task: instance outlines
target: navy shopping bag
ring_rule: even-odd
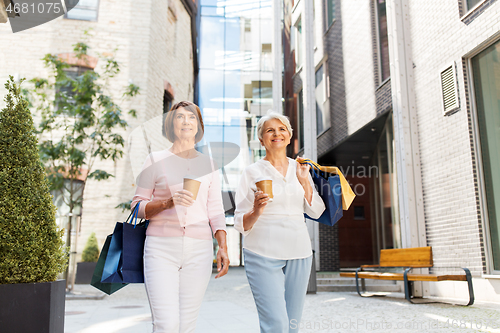
[[[112,235],[108,235],[99,256],[90,284],[96,288],[104,292],[109,295],[113,293],[127,285],[126,283],[105,283],[101,282],[103,271],[109,248],[111,241]]]
[[[313,166],[311,166],[310,172],[317,191],[324,203],[326,208],[322,215],[318,219],[314,219],[305,214],[306,217],[310,219],[329,226],[333,226],[343,216],[342,199],[342,190],[339,176],[335,175],[329,176],[325,174],[326,178],[320,175],[321,171],[316,172]]]
[[[144,244],[146,236],[146,230],[148,221],[137,224],[137,217],[139,206],[139,202],[134,209],[130,223],[128,223],[129,217],[125,223],[117,222],[113,233],[111,239],[108,252],[103,271],[101,282],[110,283],[144,283],[143,260]],[[133,223],[135,217],[135,223]]]

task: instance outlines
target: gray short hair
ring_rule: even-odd
[[[260,118],[260,119],[257,124],[257,130],[258,138],[262,140],[263,136],[264,124],[268,121],[274,119],[276,119],[282,122],[285,126],[290,134],[291,138],[293,134],[293,130],[290,124],[289,118],[286,116],[271,110],[266,113],[268,114]]]

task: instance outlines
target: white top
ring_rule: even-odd
[[[243,172],[236,194],[236,207],[234,219],[236,229],[245,236],[244,239],[243,248],[265,257],[285,260],[305,258],[312,255],[311,242],[305,222],[304,212],[313,218],[319,218],[325,209],[325,205],[316,190],[309,174],[309,180],[313,189],[312,202],[310,206],[304,196],[305,192],[296,175],[298,161],[288,158],[289,164],[285,178],[268,160],[260,160],[246,168]],[[244,231],[243,226],[243,215],[252,210],[254,199],[254,191],[257,191],[256,182],[264,177],[272,179],[273,201],[268,202],[261,215],[251,229]]]

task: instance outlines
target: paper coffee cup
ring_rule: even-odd
[[[200,185],[201,185],[201,182],[193,178],[196,178],[193,176],[185,176],[184,179],[183,189],[188,191],[192,193],[193,195],[193,200],[196,200]]]
[[[272,181],[271,179],[263,179],[256,182],[256,185],[258,189],[259,190],[269,195],[269,202],[272,202],[273,200]]]

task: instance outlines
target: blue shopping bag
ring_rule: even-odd
[[[129,217],[125,223],[117,222],[112,236],[102,275],[101,283],[144,283],[143,260],[144,244],[146,236],[146,230],[148,221],[137,224],[137,216],[140,202],[134,209],[130,223],[128,223]],[[133,223],[135,217],[135,223]]]
[[[339,176],[337,175],[328,176],[326,173],[324,178],[320,173],[323,173],[320,171],[316,172],[315,168],[311,166],[310,172],[317,191],[324,203],[326,208],[322,215],[318,219],[314,219],[305,214],[306,217],[310,219],[329,226],[333,226],[343,216],[342,199],[342,190]]]

